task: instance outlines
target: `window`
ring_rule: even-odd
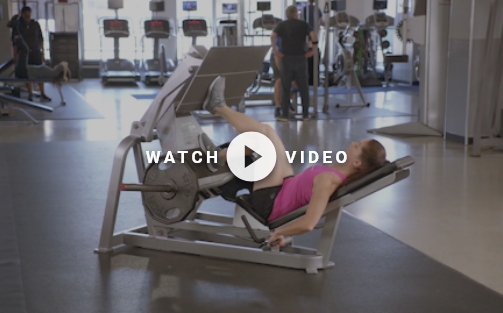
[[[84,30],[83,34],[84,40],[84,58],[88,60],[108,59],[113,57],[113,38],[106,38],[102,36],[103,18],[115,18],[115,11],[108,8],[108,3],[104,0],[84,0],[83,3],[83,24]],[[130,36],[127,38],[119,38],[120,52],[120,57],[126,59],[139,59],[142,57],[141,42],[143,34],[143,29],[142,20],[152,17],[149,8],[149,0],[124,0],[124,8],[118,10],[118,15],[120,19],[125,19],[129,21]],[[151,54],[144,57],[152,57],[152,49],[147,46],[145,50]]]
[[[249,38],[246,42],[247,45],[270,45],[270,37],[271,31],[260,29],[253,29],[253,24],[255,20],[262,18],[263,14],[267,14],[272,15],[276,18],[284,19],[283,5],[281,1],[276,1],[250,0],[245,2],[247,6],[245,9],[248,27],[247,34],[254,35],[254,36]],[[270,2],[270,6],[271,10],[262,12],[257,10],[257,2]]]

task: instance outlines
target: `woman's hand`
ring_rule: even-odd
[[[281,58],[285,55],[279,51],[275,51],[274,54],[276,57]]]
[[[284,236],[282,235],[277,235],[275,231],[271,236],[268,241],[271,248],[284,246],[285,242],[284,241]]]

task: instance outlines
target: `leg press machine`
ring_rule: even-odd
[[[121,141],[115,152],[99,246],[95,251],[99,253],[109,253],[125,245],[157,250],[183,253],[264,264],[304,270],[311,274],[334,265],[329,259],[343,207],[410,176],[408,167],[415,162],[411,157],[402,158],[338,189],[327,206],[321,238],[317,249],[296,246],[291,239],[287,245],[279,249],[263,247],[272,230],[301,217],[307,211],[305,206],[275,221],[264,221],[255,212],[250,204],[250,195],[237,196],[236,192],[242,187],[239,180],[225,167],[213,172],[203,163],[196,164],[186,160],[182,164],[177,154],[175,163],[160,163],[146,164],[142,144],[156,140],[160,142],[162,153],[181,151],[205,151],[200,139],[203,134],[201,128],[191,112],[202,109],[202,104],[211,83],[218,76],[226,76],[225,98],[228,106],[235,106],[240,103],[270,47],[215,47],[209,50],[199,46],[194,46],[163,87],[141,120],[133,123],[130,134]],[[146,225],[114,233],[121,192],[140,192],[145,213]],[[204,200],[219,196],[237,204],[234,217],[197,211]],[[127,157],[132,149],[139,183],[131,184],[122,182]]]

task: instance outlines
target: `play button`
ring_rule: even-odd
[[[253,132],[246,132],[236,137],[230,144],[227,151],[227,162],[230,169],[235,176],[245,181],[252,182],[259,181],[267,177],[272,171],[276,163],[276,150],[271,140],[261,133]],[[248,165],[245,164],[245,154],[247,148],[259,156],[254,162]]]
[[[263,157],[260,154],[249,147],[247,146],[245,146],[245,152],[244,152],[246,155],[246,151],[247,149],[251,150],[251,152],[255,154],[255,157],[253,162],[247,165],[245,165],[245,168],[249,166],[257,161],[261,158]]]

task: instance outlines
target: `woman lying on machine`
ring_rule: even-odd
[[[299,235],[313,230],[323,215],[332,194],[347,180],[378,168],[386,163],[386,152],[382,144],[375,140],[366,140],[352,143],[346,151],[347,161],[342,164],[335,163],[328,165],[320,165],[308,168],[298,175],[294,175],[293,169],[286,156],[284,145],[275,131],[268,125],[263,124],[252,118],[230,108],[226,104],[224,96],[225,84],[225,77],[217,77],[208,90],[208,94],[203,104],[203,108],[213,114],[217,114],[229,122],[239,133],[252,132],[258,132],[268,137],[275,146],[277,157],[276,165],[271,173],[265,179],[253,183],[252,203],[255,211],[266,220],[273,221],[308,204],[306,215],[282,227],[275,229],[272,235],[269,239],[269,243],[276,243],[280,246],[284,246],[284,236]],[[216,147],[211,143],[204,142],[206,147],[210,146],[209,150],[218,151],[218,165],[223,166],[226,161],[226,151]]]

